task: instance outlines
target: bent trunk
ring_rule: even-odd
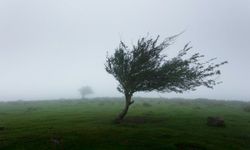
[[[128,111],[130,105],[133,104],[134,101],[131,101],[131,99],[132,95],[126,94],[125,95],[125,106],[121,113],[119,114],[115,120],[116,123],[120,123],[126,115]]]

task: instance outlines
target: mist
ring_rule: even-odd
[[[246,0],[237,1],[217,0],[202,1],[194,0],[185,1],[177,0],[139,0],[135,1],[131,0],[122,1],[112,0],[101,1],[93,0],[73,0],[69,1],[45,0],[41,1],[27,0],[1,0],[0,6],[0,101],[21,100],[35,100],[69,98],[80,98],[79,88],[83,86],[90,86],[94,92],[90,97],[118,97],[123,95],[116,90],[118,82],[104,70],[104,65],[107,53],[112,54],[122,39],[130,46],[139,38],[148,35],[155,37],[160,34],[160,40],[179,33],[185,31],[174,44],[163,52],[172,57],[190,41],[193,48],[190,53],[198,52],[205,55],[207,59],[217,57],[219,62],[227,60],[229,63],[221,67],[222,74],[218,80],[224,82],[211,89],[201,87],[194,91],[181,94],[152,92],[148,93],[136,93],[135,96],[150,97],[168,97],[201,98],[250,101],[249,87],[250,83],[249,77],[250,73],[249,65],[250,47],[249,43],[250,37],[250,1]]]

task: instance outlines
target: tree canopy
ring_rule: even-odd
[[[122,41],[120,43],[118,47],[115,51],[113,55],[107,57],[105,67],[106,71],[110,74],[114,76],[119,83],[117,90],[126,95],[124,96],[131,100],[127,100],[129,105],[134,102],[130,99],[135,92],[145,91],[174,92],[181,93],[189,90],[195,90],[196,87],[203,86],[211,88],[217,84],[216,77],[221,73],[218,68],[224,64],[228,61],[224,61],[220,63],[212,63],[217,58],[210,59],[207,61],[202,62],[203,54],[195,53],[190,56],[189,57],[188,53],[192,48],[189,43],[185,45],[183,49],[179,51],[178,55],[170,59],[166,54],[162,54],[164,50],[171,45],[178,35],[169,37],[160,42],[159,41],[159,36],[156,38],[152,38],[144,37],[138,40],[137,43],[130,48]]]
[[[79,91],[81,95],[82,99],[86,97],[86,95],[89,95],[94,93],[91,87],[89,86],[84,86],[80,88]]]

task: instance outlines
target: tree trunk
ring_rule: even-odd
[[[132,95],[126,94],[125,95],[125,106],[121,113],[119,114],[115,120],[115,123],[120,123],[126,115],[128,111],[130,105],[133,104],[134,101],[131,101],[131,99]]]

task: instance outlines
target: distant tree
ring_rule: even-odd
[[[81,96],[83,100],[86,96],[87,95],[93,94],[93,91],[91,87],[87,86],[84,86],[80,88],[79,91],[81,95]]]
[[[217,68],[228,62],[226,61],[217,64],[211,63],[216,59],[214,58],[204,62],[200,62],[203,55],[196,53],[188,57],[186,54],[192,48],[187,43],[183,49],[179,51],[178,55],[172,58],[168,58],[167,55],[162,54],[162,51],[171,45],[178,35],[174,35],[176,36],[169,37],[158,44],[159,36],[155,39],[146,37],[139,39],[136,45],[133,45],[131,49],[121,41],[118,48],[117,48],[112,56],[107,55],[106,61],[105,68],[108,73],[114,76],[114,77],[119,83],[117,88],[119,92],[123,93],[125,97],[125,106],[121,113],[117,116],[116,121],[120,122],[126,115],[130,105],[134,103],[132,97],[135,92],[145,91],[172,92],[181,93],[185,91],[191,90],[195,90],[199,86],[204,86],[210,88],[219,83],[215,81],[217,76],[221,73]]]

